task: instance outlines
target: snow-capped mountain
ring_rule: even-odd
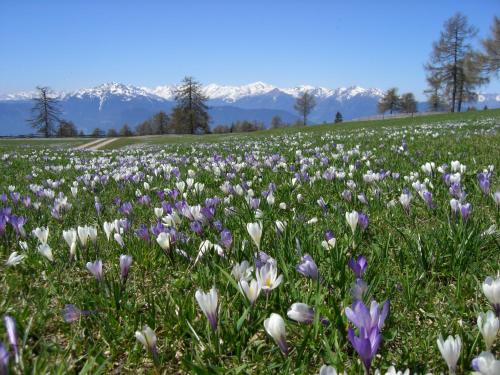
[[[280,116],[283,121],[291,123],[296,121],[298,117],[293,108],[297,97],[307,91],[315,96],[316,106],[309,118],[311,123],[331,122],[336,112],[340,111],[345,119],[375,115],[377,103],[383,94],[382,90],[375,88],[364,88],[359,86],[343,87],[334,89],[305,85],[289,88],[281,88],[262,82],[256,82],[246,85],[236,86],[209,84],[202,88],[205,95],[209,98],[208,103],[212,126],[234,122],[240,120],[260,121],[268,125],[273,116]],[[63,118],[73,121],[79,128],[88,133],[97,127],[102,129],[119,128],[126,123],[133,127],[161,110],[170,112],[174,105],[175,85],[167,85],[150,88],[111,82],[92,88],[88,88],[70,92],[57,92],[52,94],[59,100]],[[30,110],[32,106],[32,98],[37,94],[33,91],[16,93],[0,96],[0,135],[9,135],[33,133],[26,120],[30,118]],[[481,94],[476,105],[481,108],[486,105],[491,108],[500,107],[500,94]]]

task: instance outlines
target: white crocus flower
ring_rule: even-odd
[[[499,320],[492,311],[488,311],[486,314],[480,313],[477,319],[477,323],[479,330],[481,333],[485,342],[486,349],[488,352],[491,348],[497,336],[499,328]]]
[[[164,251],[168,251],[170,250],[171,242],[171,236],[169,233],[161,232],[157,237],[156,241]]]
[[[488,352],[482,352],[479,356],[473,359],[472,364],[476,371],[472,372],[473,375],[496,375],[500,374],[500,360],[497,360],[492,353]]]
[[[75,229],[70,229],[66,231],[64,229],[63,232],[63,237],[70,249],[70,258],[74,258],[76,254],[76,249],[77,233]]]
[[[482,285],[482,289],[484,294],[488,300],[494,307],[497,312],[500,312],[500,276],[495,279],[491,277],[487,277]]]
[[[19,253],[15,251],[11,253],[8,259],[5,263],[5,264],[7,267],[11,267],[16,265],[22,262],[22,260],[27,256],[24,254],[19,254]]]
[[[457,363],[460,355],[461,347],[461,338],[457,334],[454,339],[450,334],[445,342],[440,334],[437,341],[438,348],[443,358],[447,364],[450,372],[450,374],[455,374],[456,368]]]
[[[264,327],[266,331],[273,339],[286,357],[288,354],[288,346],[286,340],[286,332],[285,323],[282,317],[278,314],[272,313],[269,318],[264,320]]]
[[[78,226],[77,231],[79,239],[81,244],[85,247],[88,241],[89,235],[89,231],[87,226]]]
[[[354,235],[358,222],[358,216],[359,216],[357,211],[353,211],[351,212],[346,212],[345,214],[346,220],[351,229],[351,230]]]
[[[146,325],[143,329],[142,331],[137,331],[135,332],[135,336],[138,341],[142,343],[146,350],[148,350],[154,353],[156,352],[156,348],[157,338],[155,333],[150,327]]]
[[[239,283],[240,290],[244,293],[247,298],[252,305],[254,304],[260,294],[261,288],[258,282],[254,279],[251,280],[250,283],[245,279],[241,279]]]
[[[256,277],[259,284],[262,290],[268,292],[275,288],[279,286],[282,281],[283,275],[276,276],[278,271],[276,265],[272,263],[267,263],[259,269],[256,273]]]
[[[40,254],[47,258],[50,262],[54,261],[52,251],[49,245],[45,243],[38,245],[38,250]]]
[[[253,267],[249,265],[249,261],[245,260],[238,264],[235,264],[232,269],[231,274],[236,280],[238,282],[242,280],[249,280],[253,271]]]
[[[32,232],[34,236],[38,238],[39,242],[42,244],[46,244],[48,240],[49,230],[49,228],[41,227],[42,228],[39,227],[32,231]]]
[[[258,249],[260,249],[260,245],[262,234],[263,227],[261,222],[257,222],[253,223],[248,223],[247,226],[247,230],[250,236],[256,245]]]
[[[155,207],[154,209],[154,213],[155,215],[158,219],[162,217],[164,213],[164,212],[162,207]]]
[[[216,289],[213,286],[208,293],[204,293],[204,292],[198,289],[195,294],[195,298],[199,305],[201,309],[209,321],[210,324],[214,332],[217,328],[217,318],[218,298],[218,294]]]
[[[104,222],[103,225],[103,229],[106,235],[108,241],[110,240],[112,232],[113,232],[114,228],[115,228],[114,223],[110,222]]]

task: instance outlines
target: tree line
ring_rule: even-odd
[[[498,77],[500,66],[500,18],[494,17],[490,36],[481,41],[482,50],[475,50],[470,42],[477,34],[477,28],[469,24],[467,17],[461,13],[457,13],[445,22],[439,38],[433,45],[430,58],[424,67],[427,73],[426,79],[428,86],[426,92],[429,111],[462,111],[463,104],[477,100],[477,89],[488,82],[491,76]],[[112,128],[106,133],[98,127],[90,135],[97,137],[108,136],[112,137],[121,136],[163,134],[201,134],[210,133],[208,107],[206,103],[208,99],[203,93],[201,84],[192,77],[185,77],[175,91],[175,106],[170,114],[160,111],[138,125],[134,131],[127,123],[118,131]],[[82,134],[72,122],[61,118],[61,112],[57,100],[50,96],[50,90],[46,87],[38,87],[32,110],[32,118],[28,120],[32,127],[44,136],[74,137]],[[385,92],[378,104],[378,110],[381,114],[399,112],[412,114],[417,111],[417,104],[414,94],[410,92],[398,95],[397,88],[391,88]],[[302,126],[307,125],[308,116],[316,106],[315,96],[306,90],[297,97],[294,107],[301,119],[293,125]],[[256,131],[264,128],[264,124],[254,121],[239,121],[229,125],[219,124],[212,130],[218,133]],[[276,115],[271,121],[271,128],[278,128],[288,126]],[[342,114],[337,112],[333,123],[343,122]]]

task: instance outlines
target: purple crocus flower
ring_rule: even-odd
[[[363,231],[365,231],[367,228],[369,224],[369,220],[367,215],[366,214],[362,212],[358,212],[358,224],[362,230]]]
[[[335,238],[333,231],[329,230],[328,229],[325,233],[325,239],[328,243],[331,240]]]
[[[0,340],[0,375],[7,375],[8,373],[9,354],[3,343]]]
[[[366,259],[364,256],[360,256],[357,260],[354,258],[349,259],[348,264],[352,271],[353,271],[357,278],[362,279],[363,275],[367,268],[368,264]]]
[[[472,211],[472,206],[470,203],[460,204],[460,211],[462,219],[464,222],[467,221]]]
[[[490,183],[489,179],[491,174],[490,173],[480,172],[482,173],[478,173],[478,181],[480,188],[485,195],[488,195],[490,192]]]
[[[256,269],[258,270],[264,266],[268,263],[276,264],[276,260],[263,251],[258,251],[260,252],[256,253],[255,260]]]
[[[357,278],[353,283],[351,286],[350,291],[353,300],[362,300],[364,296],[368,289],[368,286],[365,281],[359,278]]]
[[[138,198],[138,202],[139,204],[149,206],[149,205],[151,201],[150,197],[148,195],[144,195]]]
[[[389,312],[389,301],[386,301],[381,309],[378,303],[373,300],[370,306],[370,310],[361,300],[355,300],[351,308],[346,308],[346,315],[348,319],[358,330],[358,336],[356,336],[353,328],[349,326],[348,333],[348,338],[361,359],[364,365],[366,373],[369,373],[372,360],[376,354],[380,346],[382,338],[381,333],[386,318]]]
[[[28,220],[24,217],[20,216],[12,215],[9,221],[16,233],[16,235],[24,237],[26,236],[26,233],[23,226],[27,221]]]
[[[93,263],[91,262],[87,262],[86,266],[90,273],[95,277],[97,281],[102,281],[103,279],[103,273],[102,262],[101,260],[97,260]]]
[[[31,197],[29,196],[25,196],[22,198],[22,202],[25,207],[28,208],[31,206]]]
[[[83,315],[89,315],[94,312],[87,310],[81,310],[74,305],[72,304],[66,304],[62,311],[63,319],[68,323],[72,323],[78,320]]]
[[[233,239],[232,236],[231,232],[227,229],[223,229],[220,235],[221,237],[220,243],[227,249],[228,249],[231,247]]]
[[[327,204],[323,197],[320,197],[317,201],[318,205],[326,212],[328,209]]]
[[[422,197],[424,201],[428,207],[430,209],[434,208],[433,199],[432,193],[430,191],[426,190],[422,193]]]
[[[160,222],[162,221],[158,221],[156,224],[151,226],[151,231],[154,235],[156,238],[160,233],[165,231],[165,226]]]
[[[351,327],[348,330],[348,338],[349,340],[361,359],[365,368],[365,371],[368,375],[371,365],[371,363],[377,352],[379,348],[381,343],[382,337],[380,333],[377,328],[373,328],[371,331],[367,331],[364,327],[359,330],[359,336],[356,336],[354,331]]]
[[[133,261],[132,256],[128,255],[124,255],[122,254],[119,259],[120,265],[120,277],[123,284],[127,281],[128,276],[130,267]]]
[[[318,268],[312,257],[308,254],[306,254],[301,258],[301,262],[300,264],[296,266],[296,270],[301,274],[306,277],[309,277],[314,280],[317,280],[319,276]]]
[[[100,215],[101,211],[102,211],[103,205],[99,202],[96,201],[95,203],[95,207],[97,215]]]
[[[19,352],[17,340],[16,323],[14,318],[8,315],[7,314],[4,318],[4,322],[10,344],[11,345],[15,355],[16,362],[18,362],[19,358]]]
[[[137,230],[135,232],[137,236],[141,238],[145,241],[148,242],[150,241],[150,237],[149,233],[148,228],[145,224],[141,224]]]
[[[129,202],[125,202],[120,206],[119,210],[122,214],[127,215],[127,216],[131,214],[133,208],[131,203]]]
[[[200,222],[195,220],[196,221],[192,221],[189,225],[190,229],[198,235],[198,236],[202,234],[203,232],[203,228]]]

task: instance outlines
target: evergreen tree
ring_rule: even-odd
[[[283,123],[281,117],[276,115],[275,117],[274,115],[271,121],[271,128],[276,129],[283,127]]]
[[[120,130],[119,135],[123,137],[128,137],[133,135],[133,133],[128,124],[124,124],[122,128]]]
[[[294,108],[299,114],[303,119],[303,126],[307,125],[307,117],[314,108],[316,106],[316,102],[314,96],[308,92],[306,90],[303,94],[299,95],[294,106]]]
[[[343,118],[342,114],[338,111],[337,110],[335,117],[334,123],[336,124],[341,123],[343,122]]]
[[[165,112],[161,111],[152,116],[151,125],[152,134],[167,134],[169,130],[168,128],[170,120],[169,116],[168,116]]]
[[[202,92],[201,84],[196,81],[191,77],[185,77],[181,83],[177,88],[175,92],[175,99],[177,104],[172,113],[172,129],[177,133],[200,134],[209,132],[209,121],[208,108],[205,103],[209,99]]]
[[[71,121],[61,120],[58,127],[57,132],[57,136],[60,137],[76,137],[78,133],[75,125]]]
[[[98,138],[103,137],[105,136],[105,132],[101,129],[97,127],[93,130],[93,131],[91,135],[94,137]]]
[[[467,54],[473,52],[468,40],[476,35],[477,31],[474,27],[469,25],[466,17],[459,12],[445,22],[444,29],[441,33],[439,40],[433,44],[433,50],[430,61],[425,67],[432,77],[438,80],[440,84],[445,87],[445,93],[449,96],[450,109],[452,113],[461,106],[461,100],[464,97],[463,92],[466,80],[464,68],[464,61]]]
[[[391,115],[395,111],[399,110],[399,97],[397,93],[397,88],[392,88],[388,90],[380,100],[378,104],[378,112],[384,114],[387,110]]]
[[[406,93],[401,95],[400,102],[400,108],[403,113],[410,113],[413,115],[417,110],[417,103],[416,101],[413,93]]]
[[[484,39],[482,42],[485,52],[483,56],[483,63],[485,68],[488,73],[498,76],[500,71],[500,18],[495,15],[491,29],[492,34],[490,38]]]
[[[32,109],[33,118],[29,120],[31,126],[46,137],[48,138],[55,133],[55,125],[59,120],[60,111],[57,100],[50,96],[50,89],[47,87],[37,87],[37,96],[33,99],[35,103]]]

